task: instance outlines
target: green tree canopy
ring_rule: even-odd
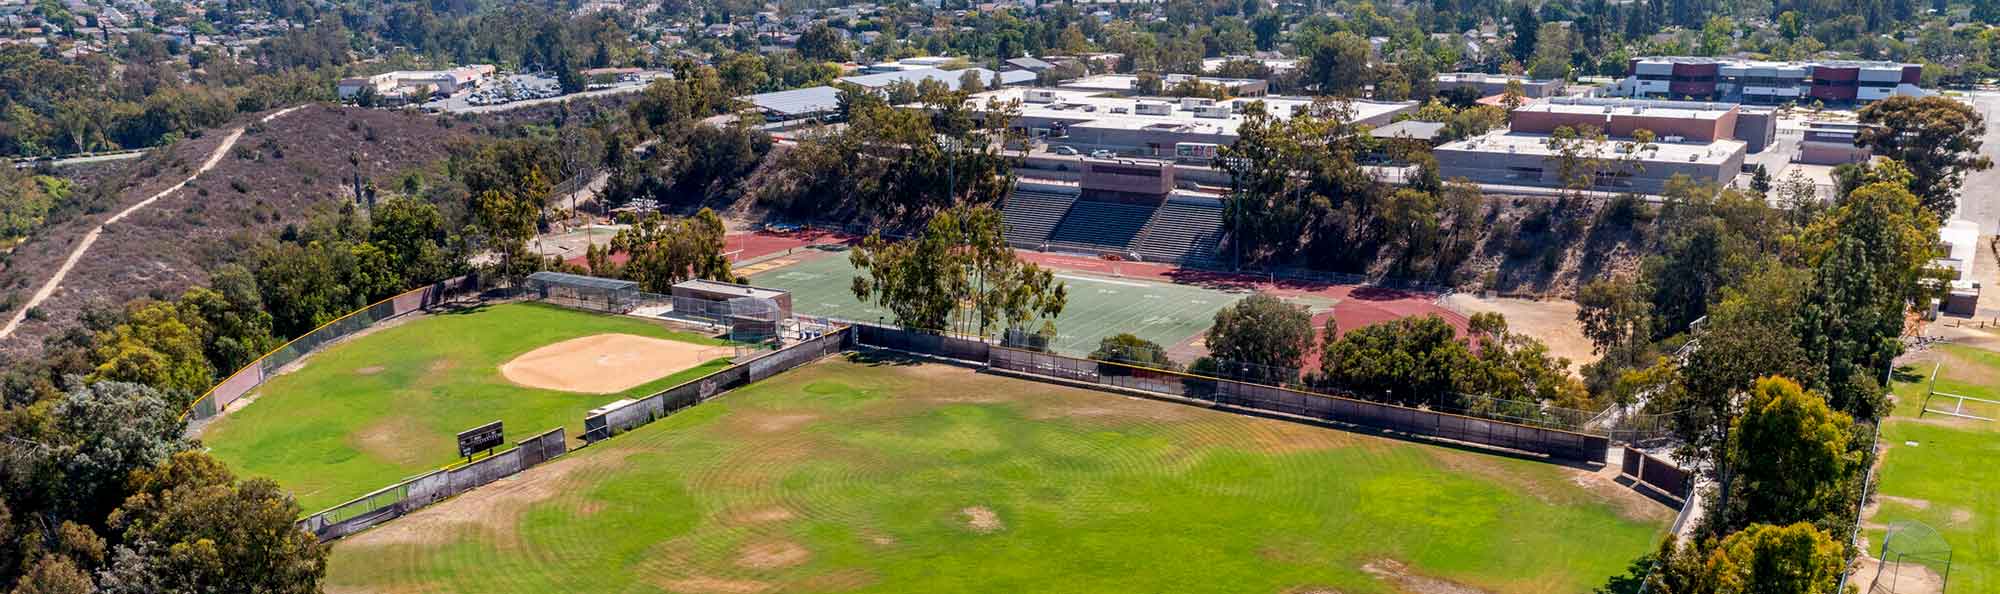
[[[1950,97],[1935,95],[1920,98],[1896,95],[1861,108],[1859,121],[1865,125],[1856,139],[1857,145],[1870,148],[1876,156],[1888,157],[1906,165],[1914,175],[1909,184],[1925,209],[1940,218],[1950,217],[1956,210],[1956,198],[1966,172],[1991,168],[1992,161],[1979,153],[1986,128],[1982,116],[1969,104]]]
[[[1862,457],[1850,448],[1852,421],[1847,415],[1831,410],[1818,393],[1807,391],[1789,378],[1770,377],[1758,380],[1750,392],[1742,414],[1735,420],[1726,452],[1726,511],[1723,521],[1729,526],[1743,526],[1756,523],[1783,524],[1829,520],[1846,516],[1842,509],[1854,505],[1848,495],[1848,483]]]
[[[1245,298],[1216,312],[1205,341],[1213,361],[1225,375],[1255,381],[1275,383],[1297,382],[1300,367],[1314,339],[1310,313],[1302,306],[1285,302],[1275,297],[1260,293]]]

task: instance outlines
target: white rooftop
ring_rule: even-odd
[[[1671,143],[1656,142],[1638,158],[1640,162],[1694,163],[1716,165],[1725,163],[1734,155],[1745,151],[1748,145],[1740,140],[1721,139],[1710,142]],[[1483,135],[1444,144],[1438,147],[1437,151],[1465,151],[1553,156],[1557,153],[1548,146],[1549,135],[1497,131]],[[1604,158],[1617,158],[1621,156],[1618,151],[1625,141],[1607,139],[1601,153]]]
[[[1137,129],[1161,125],[1178,125],[1194,128],[1209,128],[1232,134],[1244,120],[1243,107],[1253,102],[1263,102],[1268,113],[1281,117],[1290,117],[1311,108],[1313,100],[1273,96],[1216,101],[1217,106],[1237,106],[1227,117],[1198,117],[1194,111],[1182,109],[1179,98],[1157,98],[1109,96],[1094,92],[1070,89],[1028,88],[1006,88],[972,95],[968,100],[982,107],[990,97],[1004,102],[1019,100],[1022,117],[1069,121],[1073,127],[1087,122],[1093,127]],[[1354,121],[1366,120],[1413,108],[1415,102],[1385,102],[1358,100],[1349,103]],[[1139,114],[1139,104],[1169,104],[1171,108],[1167,115]],[[1049,94],[1055,99],[1045,102],[1030,102],[1025,99],[1030,92]]]

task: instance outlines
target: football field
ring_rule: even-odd
[[[1212,323],[1215,312],[1247,295],[1192,286],[1056,271],[1056,279],[1068,286],[1069,300],[1062,314],[1055,320],[1058,336],[1050,347],[1059,354],[1082,355],[1096,349],[1101,338],[1127,332],[1169,348],[1203,333]],[[792,291],[794,310],[800,313],[866,322],[895,322],[886,308],[856,300],[850,289],[854,271],[844,251],[809,250],[764,263],[752,272],[751,284]]]

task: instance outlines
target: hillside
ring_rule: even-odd
[[[0,278],[0,302],[18,304],[44,285],[89,231],[125,209],[187,178],[239,127],[245,131],[209,172],[108,226],[50,296],[9,336],[0,340],[0,355],[21,356],[37,352],[44,337],[60,332],[90,307],[116,307],[138,297],[172,295],[206,279],[206,269],[239,253],[243,241],[273,233],[292,222],[302,222],[314,208],[330,208],[352,198],[350,154],[358,158],[361,175],[379,187],[394,187],[406,173],[440,164],[454,140],[472,136],[468,128],[438,116],[312,104],[262,124],[257,122],[271,112],[253,115],[133,161],[125,170],[103,176],[94,184],[102,203],[92,203],[87,214],[54,224],[27,240],[8,256]]]

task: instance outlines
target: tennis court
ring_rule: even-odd
[[[1059,334],[1050,347],[1061,354],[1083,355],[1095,349],[1102,338],[1127,332],[1169,348],[1199,335],[1211,325],[1215,312],[1248,294],[1196,287],[1058,271],[1055,275],[1069,287],[1069,302],[1055,323]],[[855,299],[849,286],[855,272],[842,250],[813,250],[769,260],[751,276],[752,284],[791,290],[795,312],[861,321],[894,321],[887,309]]]

